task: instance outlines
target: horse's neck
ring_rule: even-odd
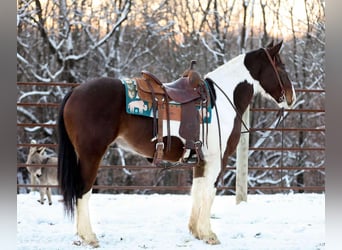
[[[257,87],[260,83],[253,78],[244,64],[245,54],[241,54],[206,75],[205,77],[211,79],[220,89],[216,88],[217,99],[216,103],[218,110],[226,110],[226,111],[234,114],[236,110],[235,106],[239,104],[234,103],[234,92],[239,85],[239,93],[241,93],[242,82],[245,85],[250,85],[252,88],[252,95],[259,91]],[[239,101],[238,99],[235,101]]]
[[[241,54],[222,65],[213,71],[208,73],[204,78],[209,78],[215,82],[225,93],[229,98],[233,98],[234,90],[239,83],[246,81],[250,84],[254,85],[257,81],[253,79],[248,70],[245,66],[244,63],[245,54]]]
[[[239,85],[240,90],[238,91],[241,93],[242,84],[249,84],[253,87],[259,83],[252,78],[247,68],[245,67],[244,62],[245,55],[243,54],[238,56],[211,72],[204,77],[211,79],[221,90],[216,89],[216,96],[217,94],[216,104],[217,112],[219,113],[219,117],[221,130],[222,143],[225,145],[233,129],[234,125],[234,119],[236,115],[241,116],[242,114],[237,114],[236,103],[234,103],[234,92]],[[245,86],[242,88],[246,88],[246,95],[249,90]],[[212,115],[216,116],[215,111]],[[240,101],[243,99],[239,99],[236,101]],[[214,122],[217,119],[213,118]],[[226,97],[230,98],[228,101]],[[222,90],[224,94],[220,91]]]

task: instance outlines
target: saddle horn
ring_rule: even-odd
[[[196,65],[196,60],[191,60],[190,66],[188,70],[187,68],[182,75],[184,77],[188,77],[189,76],[189,72],[193,70],[195,63]]]
[[[191,60],[190,66],[190,70],[193,70],[193,66],[196,64],[196,60]]]

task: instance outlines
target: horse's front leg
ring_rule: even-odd
[[[191,214],[189,224],[189,229],[192,234],[197,238],[203,240],[209,244],[220,244],[220,242],[215,234],[212,230],[210,220],[211,213],[211,209],[216,193],[216,189],[214,186],[219,169],[215,165],[206,163],[203,170],[202,177],[196,177],[196,168],[195,171],[191,192],[193,201]]]
[[[99,242],[95,234],[92,230],[89,214],[89,206],[88,202],[91,195],[92,189],[89,190],[91,191],[89,191],[83,195],[81,199],[77,199],[77,217],[76,219],[77,233],[80,237],[86,244],[91,246],[94,247],[99,247]]]

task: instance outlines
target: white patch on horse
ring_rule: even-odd
[[[78,218],[76,220],[76,224],[78,236],[87,244],[88,244],[93,247],[97,247],[99,246],[99,242],[95,234],[92,229],[89,214],[89,199],[91,195],[92,191],[92,189],[90,189],[87,193],[83,194],[83,195],[81,199],[77,199],[77,214]]]

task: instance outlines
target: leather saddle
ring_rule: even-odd
[[[163,96],[167,95],[168,99],[183,104],[192,101],[201,97],[201,92],[203,89],[199,86],[203,85],[199,73],[190,69],[189,71],[185,71],[181,78],[169,83],[162,83],[156,76],[151,73],[147,71],[142,71],[142,78],[137,78],[138,92],[140,98],[149,102],[152,102],[152,98],[155,96]]]
[[[179,103],[181,106],[181,115],[179,133],[185,140],[185,145],[182,160],[184,162],[184,155],[187,149],[194,150],[196,153],[198,164],[202,163],[203,159],[202,147],[202,143],[199,138],[200,130],[200,117],[196,106],[205,107],[202,105],[208,105],[209,95],[207,90],[198,72],[193,69],[193,65],[197,62],[192,61],[189,69],[185,71],[179,79],[169,83],[163,83],[154,75],[147,71],[142,71],[142,77],[136,78],[138,94],[141,99],[146,101],[153,107],[154,127],[154,135],[157,139],[155,157],[154,155],[153,163],[157,165],[162,162],[164,148],[163,137],[163,121],[167,120],[167,149],[169,149],[171,141],[170,136],[170,119],[169,102],[172,101]]]

